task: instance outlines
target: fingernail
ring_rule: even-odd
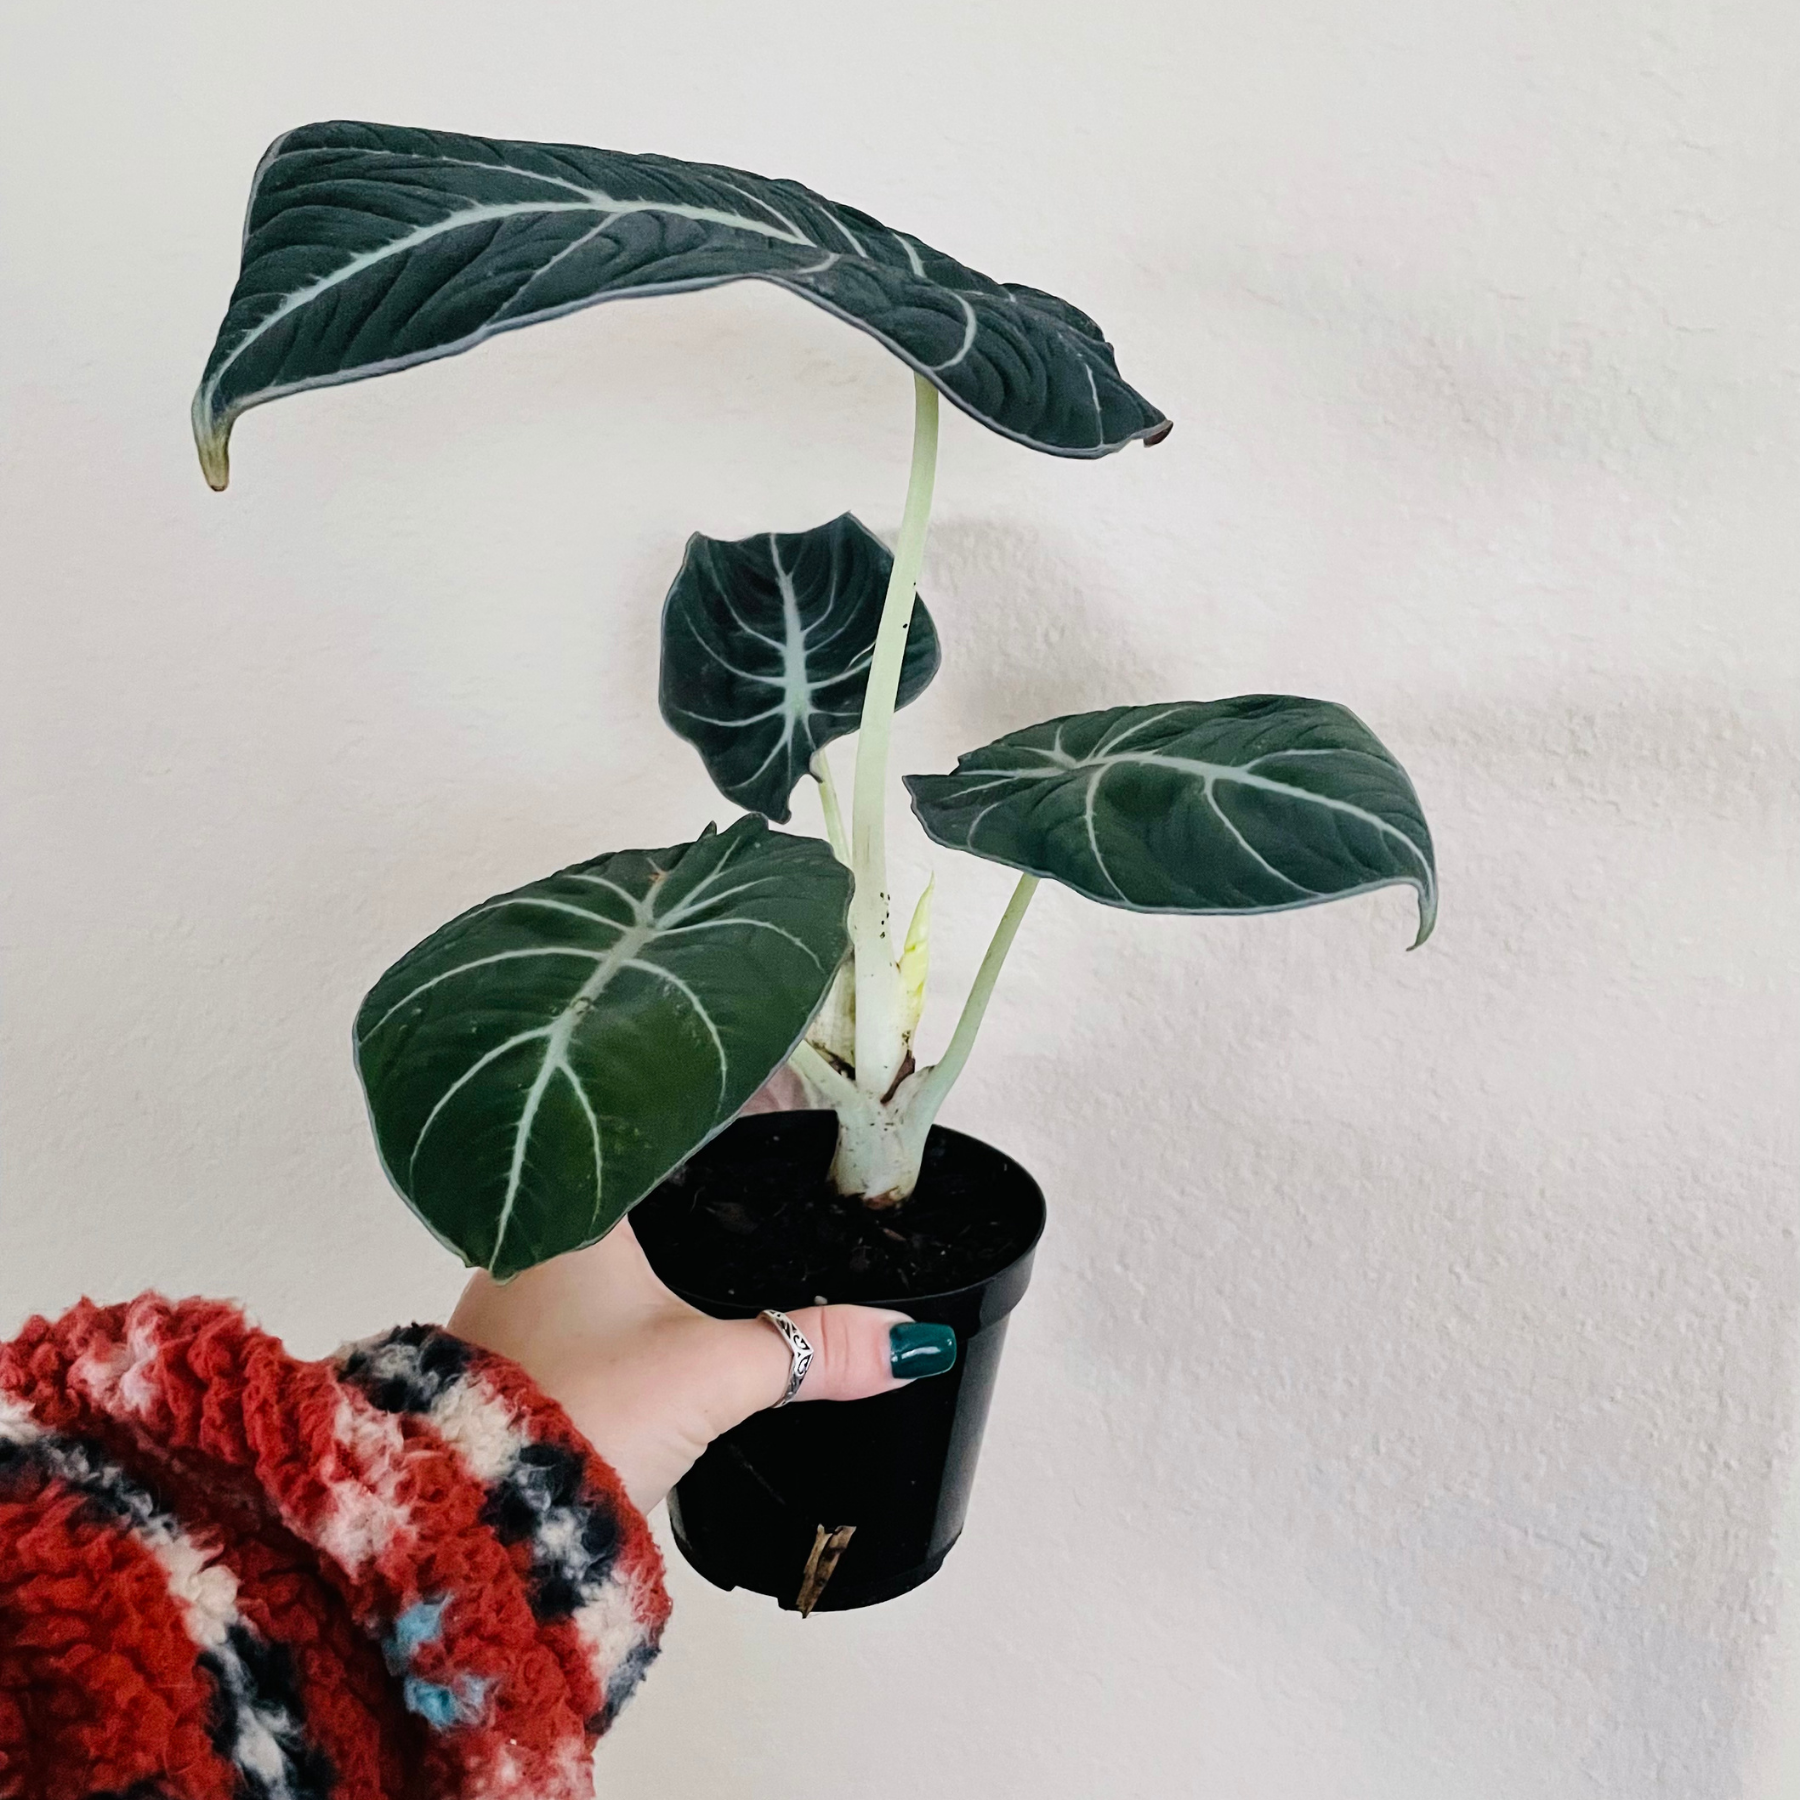
[[[928,1323],[906,1322],[894,1326],[890,1332],[890,1371],[896,1377],[907,1380],[946,1374],[954,1365],[958,1354],[955,1331],[950,1326]]]

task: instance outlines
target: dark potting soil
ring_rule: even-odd
[[[1004,1269],[1030,1246],[1043,1218],[1034,1182],[1004,1154],[957,1132],[932,1130],[916,1192],[898,1207],[877,1211],[836,1193],[828,1178],[836,1139],[836,1117],[828,1112],[795,1112],[740,1119],[642,1201],[630,1217],[651,1264],[668,1284],[691,1296],[753,1308],[837,1302],[894,1302],[969,1286]]]

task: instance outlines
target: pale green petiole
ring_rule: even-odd
[[[1040,878],[1028,873],[1021,876],[985,954],[948,1047],[938,1063],[925,1072],[909,1109],[922,1113],[927,1129],[968,1060],[999,975]]]
[[[851,864],[851,851],[844,825],[836,787],[826,751],[822,748],[811,758],[810,769],[819,786],[821,804],[828,840],[839,861],[847,865]]]
[[[927,530],[935,475],[938,426],[938,394],[929,381],[915,376],[915,428],[909,484],[883,612],[872,656],[858,735],[853,794],[851,864],[856,882],[848,921],[855,963],[855,1079],[858,1089],[875,1100],[885,1099],[900,1073],[905,1055],[903,986],[891,938],[885,852],[888,752],[892,721]]]
[[[915,376],[915,428],[909,485],[887,591],[870,665],[857,742],[849,850],[845,856],[842,813],[823,752],[812,759],[829,838],[856,878],[849,916],[854,1005],[847,1006],[842,973],[791,1063],[816,1098],[839,1114],[839,1138],[832,1176],[840,1192],[862,1196],[871,1206],[897,1205],[916,1185],[926,1139],[938,1110],[968,1059],[1000,971],[1038,880],[1023,875],[989,946],[943,1059],[929,1070],[910,1070],[909,1044],[921,1002],[926,899],[914,919],[918,940],[905,970],[893,944],[885,851],[888,751],[895,705],[923,554],[935,476],[938,418],[937,390]]]

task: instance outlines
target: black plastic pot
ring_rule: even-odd
[[[1014,1228],[1008,1260],[965,1285],[934,1293],[832,1293],[827,1298],[886,1306],[956,1330],[959,1355],[953,1371],[866,1401],[799,1405],[760,1413],[716,1440],[669,1497],[675,1539],[688,1563],[716,1586],[767,1593],[788,1610],[845,1610],[891,1600],[935,1575],[962,1532],[1009,1314],[1024,1294],[1045,1215],[1042,1193],[1026,1170],[981,1141],[939,1127],[932,1132],[920,1189],[951,1166]],[[830,1157],[837,1121],[828,1113],[759,1115],[738,1121],[701,1152],[715,1180],[735,1163],[793,1157],[796,1185],[817,1180]],[[668,1184],[641,1202],[633,1217],[646,1252],[660,1277],[688,1302],[716,1317],[752,1317],[764,1307],[792,1310],[815,1302],[814,1293],[707,1294],[683,1276],[681,1188]]]

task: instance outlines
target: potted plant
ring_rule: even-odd
[[[1095,322],[1052,294],[990,280],[923,243],[792,182],[664,158],[339,121],[300,128],[271,146],[252,183],[240,276],[193,406],[195,437],[209,483],[226,486],[228,433],[241,412],[282,395],[398,370],[600,301],[757,279],[775,283],[873,335],[914,371],[915,431],[910,479],[893,553],[849,514],[807,531],[690,542],[663,606],[661,710],[743,817],[671,847],[604,852],[468,908],[399,959],[372,988],[355,1021],[355,1053],[384,1170],[409,1205],[446,1246],[500,1278],[599,1239],[630,1212],[658,1272],[693,1303],[726,1316],[829,1299],[885,1303],[956,1328],[962,1357],[951,1375],[866,1402],[763,1413],[716,1443],[671,1498],[677,1541],[704,1574],[807,1610],[871,1604],[935,1573],[960,1530],[1007,1314],[1023,1293],[1045,1209],[1035,1182],[1005,1154],[934,1123],[966,1060],[1035,887],[1049,878],[1105,906],[1196,915],[1286,910],[1402,883],[1417,891],[1420,943],[1432,927],[1437,891],[1430,836],[1409,778],[1374,735],[1341,705],[1282,695],[1138,704],[1027,725],[961,757],[950,773],[907,776],[914,814],[931,840],[1017,869],[1019,878],[944,1052],[926,1065],[914,1053],[927,981],[930,889],[896,931],[885,859],[891,722],[938,668],[938,633],[917,591],[932,495],[940,393],[988,428],[1046,454],[1092,458],[1167,436],[1171,424],[1121,378]],[[790,1065],[815,1110],[738,1119],[747,1101]],[[825,839],[774,831],[809,780],[823,811]],[[855,733],[850,808],[840,806],[826,747]]]

